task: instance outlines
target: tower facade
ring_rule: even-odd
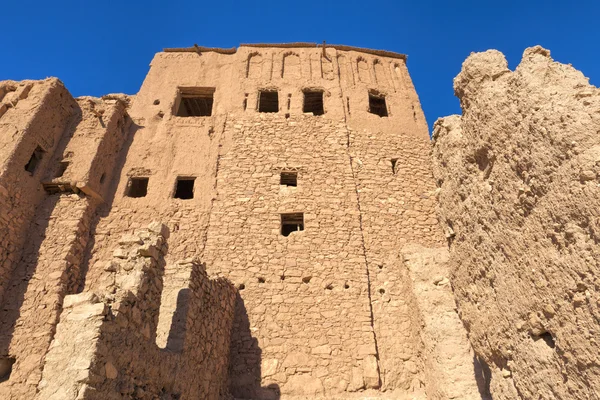
[[[32,398],[217,398],[225,396],[272,399],[299,396],[342,398],[368,394],[375,397],[418,398],[460,390],[464,399],[477,392],[468,342],[457,317],[444,273],[445,241],[437,222],[427,125],[403,55],[384,51],[300,43],[280,45],[242,45],[235,49],[184,48],[166,50],[156,55],[138,95],[72,99],[58,80],[28,83],[40,91],[34,113],[57,119],[50,130],[28,124],[10,152],[5,151],[0,196],[22,220],[17,227],[4,218],[2,229],[17,230],[2,261],[3,326],[4,376],[0,389],[12,399],[27,394]],[[17,173],[26,176],[34,196],[19,200],[12,191]],[[0,130],[12,129],[7,116],[22,122],[27,114],[14,103],[0,120]],[[446,357],[458,372],[449,377],[440,359]],[[434,332],[436,317],[448,329],[442,334]],[[46,163],[30,171],[28,157]],[[72,366],[75,353],[80,355],[82,367]],[[450,338],[452,350],[437,345]],[[44,319],[31,311],[43,307]],[[443,274],[440,279],[430,276],[433,270]],[[24,343],[38,343],[33,350]]]

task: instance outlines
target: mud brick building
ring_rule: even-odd
[[[436,218],[429,132],[402,54],[350,47],[299,43],[279,45],[243,45],[234,49],[193,48],[169,49],[155,55],[139,94],[73,98],[58,79],[0,83],[0,397],[4,399],[345,398],[479,398],[472,352],[456,310],[446,274],[447,242]]]

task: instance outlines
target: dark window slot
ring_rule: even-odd
[[[214,88],[180,88],[180,100],[176,115],[182,117],[194,117],[211,116],[214,100]]]
[[[45,152],[40,146],[37,146],[33,153],[32,154],[28,162],[25,166],[25,170],[33,175],[38,166],[42,159]]]
[[[304,96],[303,113],[312,113],[316,116],[324,114],[323,95],[323,91],[304,91]]]
[[[297,173],[295,172],[282,172],[280,176],[280,185],[288,186],[293,187],[297,187]]]
[[[388,115],[385,97],[384,95],[377,94],[373,93],[369,93],[369,112],[377,115],[381,117],[387,117]]]
[[[287,237],[293,232],[300,231],[304,231],[304,226],[303,213],[289,213],[287,214],[281,214],[281,234]]]
[[[192,199],[194,196],[194,188],[195,178],[178,178],[176,183],[176,187],[175,191],[174,198],[183,199]]]
[[[279,111],[278,98],[278,91],[259,91],[259,104],[258,111],[267,113],[271,112],[275,113]]]
[[[395,175],[397,171],[396,168],[397,163],[398,159],[391,159],[392,171],[394,175]]]
[[[137,198],[144,197],[147,195],[147,190],[149,178],[145,177],[131,177],[128,184],[127,197]]]

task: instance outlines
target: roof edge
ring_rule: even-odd
[[[328,47],[343,51],[355,51],[375,55],[406,60],[407,56],[404,54],[383,50],[377,50],[351,46],[341,45],[321,44],[305,42],[296,42],[292,43],[284,43],[268,44],[264,43],[242,44],[237,48],[220,48],[206,47],[195,45],[193,47],[181,48],[164,48],[163,52],[194,52],[198,53],[205,52],[214,52],[222,54],[235,54],[239,47],[250,47],[263,48],[269,47],[276,48],[317,48]]]

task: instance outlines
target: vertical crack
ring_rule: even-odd
[[[350,151],[351,142],[350,131],[347,124],[347,112],[342,103],[342,108],[344,111],[344,121],[346,128],[347,140],[346,147],[346,151],[349,159],[350,167],[354,183],[358,212],[359,210],[359,223],[361,244],[362,248],[365,265],[365,269],[367,281],[367,293],[369,305],[370,321],[375,348],[375,355],[377,363],[378,387],[381,387],[382,381],[381,376],[379,350],[376,331],[375,328],[373,306],[371,288],[372,288],[370,276],[370,272],[364,235],[363,224],[363,215],[361,207],[359,187],[356,173],[353,164],[353,158]],[[338,83],[342,94],[341,98],[344,98],[340,79],[338,74]]]

